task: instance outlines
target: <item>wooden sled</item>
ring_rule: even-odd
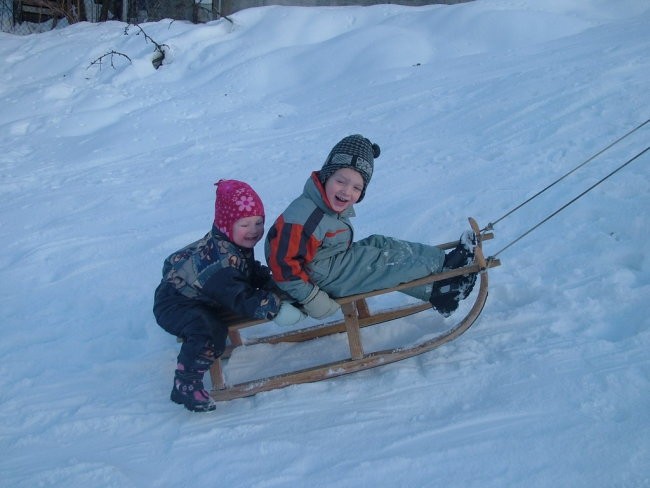
[[[458,337],[470,328],[480,314],[488,296],[488,269],[501,265],[498,259],[485,259],[482,249],[482,241],[493,238],[491,233],[481,235],[476,221],[470,217],[469,222],[478,238],[474,262],[468,266],[432,275],[393,287],[336,299],[340,305],[344,316],[344,321],[326,323],[246,341],[242,339],[239,330],[268,322],[264,320],[240,320],[229,324],[229,336],[231,344],[222,357],[215,361],[210,371],[213,388],[210,394],[217,402],[250,396],[258,393],[297,384],[314,382],[392,363],[430,351]],[[366,302],[366,298],[413,287],[469,273],[479,273],[478,292],[474,304],[464,318],[440,335],[412,346],[369,352],[365,352],[361,340],[360,329],[411,315],[426,310],[431,310],[431,304],[427,302],[416,303],[403,307],[371,313]],[[302,342],[339,333],[346,333],[350,352],[349,358],[299,370],[230,385],[224,375],[221,359],[227,359],[235,348],[247,345],[265,343]],[[458,240],[437,246],[443,249],[450,249],[457,246]]]

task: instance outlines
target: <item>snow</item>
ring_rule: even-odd
[[[650,487],[650,272],[648,234],[650,200],[649,153],[643,155],[498,256],[504,264],[490,272],[490,298],[478,322],[459,339],[427,354],[371,370],[222,403],[210,414],[194,414],[168,401],[178,343],[155,324],[151,308],[164,257],[210,230],[216,179],[242,178],[259,191],[271,221],[300,191],[310,171],[319,168],[332,145],[351,132],[364,134],[383,148],[364,202],[357,206],[356,237],[380,233],[433,244],[458,239],[470,215],[486,226],[650,117],[650,4],[645,0],[481,0],[452,6],[268,7],[246,10],[203,26],[169,20],[141,25],[145,33],[167,50],[162,68],[153,69],[154,46],[135,28],[121,23],[83,24],[25,37],[0,33],[0,262],[2,295],[0,357],[0,484],[4,487],[298,487]],[[495,226],[496,239],[485,243],[487,255],[497,252],[572,198],[648,146],[650,125],[644,126]],[[252,346],[238,352],[226,366],[233,378],[291,368],[311,357],[345,354],[345,338],[337,337],[304,346]],[[363,333],[369,347],[407,343],[442,330],[454,320],[424,312]],[[404,296],[381,295],[372,306],[391,306]]]

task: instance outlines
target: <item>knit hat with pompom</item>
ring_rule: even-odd
[[[318,175],[320,182],[324,185],[329,177],[341,168],[352,168],[361,174],[364,182],[364,187],[359,198],[358,203],[362,200],[365,195],[366,188],[371,179],[374,167],[374,159],[380,156],[380,147],[358,133],[344,138],[335,145],[330,152]]]
[[[214,226],[232,241],[232,231],[234,223],[241,218],[256,216],[265,217],[264,207],[261,200],[257,193],[246,183],[236,180],[222,180],[215,183],[216,189],[215,211]]]

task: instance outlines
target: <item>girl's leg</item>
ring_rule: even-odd
[[[154,304],[154,314],[159,325],[168,332],[183,339],[174,376],[174,384],[170,397],[172,401],[183,405],[191,411],[207,411],[214,410],[216,405],[204,388],[203,377],[215,360],[224,351],[227,328],[216,319],[214,312],[207,307],[187,299],[178,293],[170,286],[163,284],[157,288]]]
[[[185,310],[184,316],[191,319],[183,329],[182,334],[184,341],[178,359],[177,368],[175,372],[174,385],[171,395],[172,401],[182,404],[189,410],[201,412],[214,410],[217,406],[203,386],[203,378],[214,362],[224,352],[228,330],[219,317],[216,311],[206,306],[195,306]]]
[[[210,397],[203,384],[204,373],[209,370],[216,358],[213,344],[211,339],[205,340],[205,336],[191,335],[185,339],[178,357],[174,378],[174,385],[169,398],[176,403],[184,405],[188,410],[199,412],[211,411],[216,408],[216,404]]]

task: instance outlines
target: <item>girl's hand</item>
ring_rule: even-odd
[[[305,319],[308,316],[299,309],[300,308],[295,307],[290,303],[286,301],[283,301],[277,314],[273,320],[277,325],[284,327],[288,327],[294,325],[300,321]]]

